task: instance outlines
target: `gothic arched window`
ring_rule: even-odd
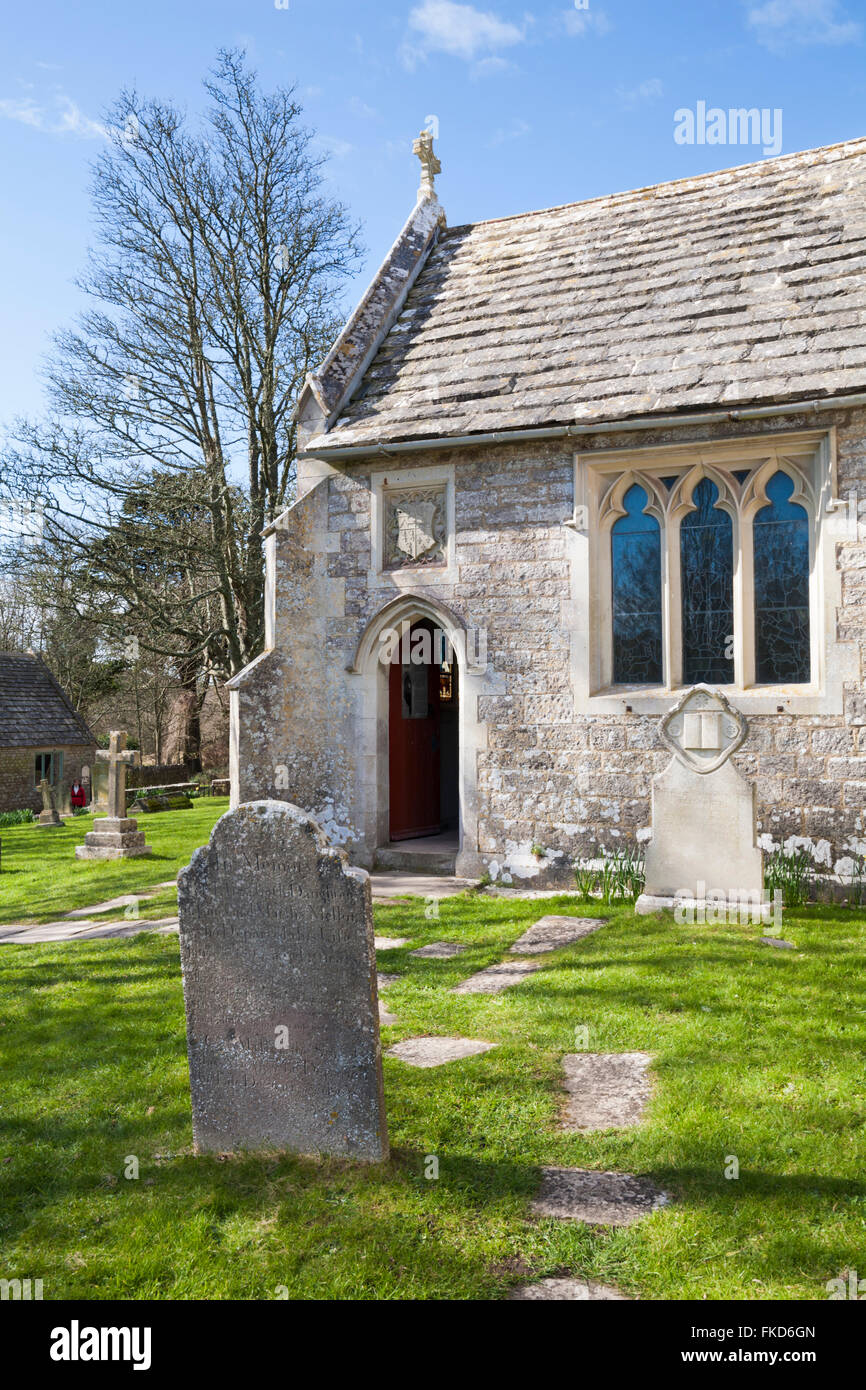
[[[661,684],[662,674],[661,540],[658,521],[643,511],[648,503],[648,494],[636,483],[628,489],[623,499],[626,514],[615,522],[611,531],[613,629],[613,681],[618,684]]]
[[[718,488],[709,478],[703,478],[694,488],[692,499],[695,509],[683,518],[680,529],[681,592],[682,598],[682,675],[684,684],[728,684],[734,682],[734,666],[732,646],[733,622],[733,532],[731,516],[715,506],[719,496]]]
[[[758,684],[808,683],[810,679],[809,580],[810,569],[808,516],[804,508],[790,501],[795,484],[785,472],[777,471],[765,486],[769,503],[756,513],[753,524],[754,536],[755,673]]]

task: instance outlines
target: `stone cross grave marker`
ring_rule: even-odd
[[[63,823],[58,813],[54,789],[46,778],[41,778],[40,787],[43,808],[38,819],[38,824],[43,827],[50,828],[62,827]]]
[[[755,787],[743,778],[729,759],[747,737],[748,724],[741,712],[733,707],[722,693],[702,684],[691,688],[661,722],[661,737],[674,754],[668,766],[652,780],[652,838],[647,848],[645,888],[635,907],[640,914],[676,905],[678,895],[687,897],[699,910],[723,901],[729,904],[750,903],[759,916],[768,914],[768,905],[764,903],[762,852],[757,843]]]
[[[146,844],[144,833],[137,830],[137,820],[126,816],[126,784],[127,766],[138,761],[138,753],[126,749],[126,732],[111,731],[109,750],[97,750],[97,759],[108,766],[107,816],[94,818],[93,829],[85,837],[84,844],[76,848],[76,857],[81,859],[142,857],[152,854],[152,846]]]
[[[382,1161],[388,1157],[370,885],[366,871],[350,867],[344,853],[329,844],[319,824],[296,807],[283,801],[260,801],[244,804],[220,818],[206,847],[199,849],[177,882],[195,1151],[289,1150],[301,1154],[333,1154],[364,1161]]]

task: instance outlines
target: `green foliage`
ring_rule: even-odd
[[[812,856],[804,849],[788,851],[781,847],[773,851],[766,857],[764,867],[764,885],[771,896],[779,889],[782,893],[783,906],[787,908],[801,906],[809,901],[813,866]]]
[[[610,849],[600,846],[596,852],[600,863],[577,861],[573,866],[574,879],[582,900],[588,900],[596,894],[600,895],[602,902],[607,905],[623,901],[634,901],[643,890],[645,878],[644,855],[640,848],[626,844]]]
[[[28,808],[27,809],[13,810],[0,812],[0,829],[8,827],[31,823],[36,819],[33,810]]]

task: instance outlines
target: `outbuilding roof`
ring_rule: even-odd
[[[40,748],[69,745],[95,745],[95,739],[84,720],[75,710],[68,698],[47,667],[37,656],[27,653],[0,653],[0,747],[29,747]]]

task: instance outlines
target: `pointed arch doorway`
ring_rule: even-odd
[[[447,637],[431,620],[422,617],[404,628],[400,647],[390,665],[388,679],[388,729],[389,839],[392,844],[437,837],[440,841],[458,843],[459,824],[459,667]]]

